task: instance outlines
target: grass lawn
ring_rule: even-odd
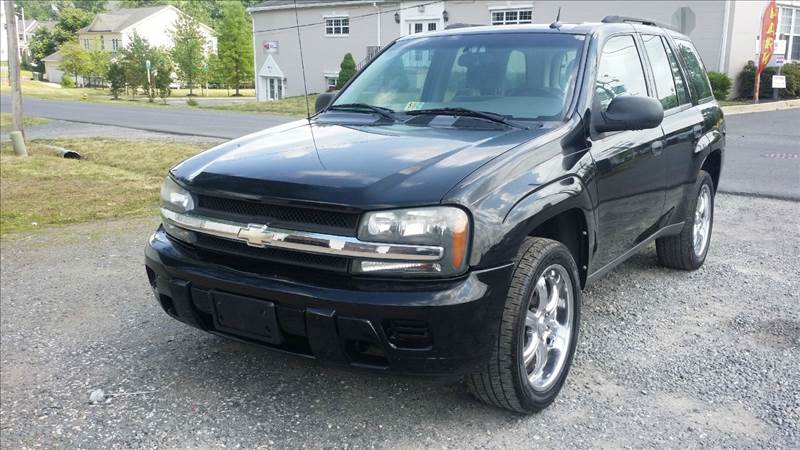
[[[12,115],[9,113],[0,113],[0,131],[5,132],[9,131],[12,124]],[[44,118],[24,116],[23,119],[23,126],[31,126],[43,124],[49,122],[49,119]]]
[[[307,113],[306,105],[305,101],[306,97],[302,96],[294,96],[271,102],[267,101],[263,102],[251,102],[235,104],[212,105],[202,106],[202,108],[251,112],[260,112],[295,116],[304,117]],[[316,95],[308,95],[308,104],[312,114],[314,113]]]
[[[102,101],[111,101],[112,97],[110,91],[106,89],[94,88],[67,88],[48,83],[32,80],[30,72],[22,72],[22,90],[24,95],[53,99],[71,100]],[[235,90],[219,89],[210,89],[204,92],[206,97],[226,97],[233,94]],[[171,91],[170,98],[180,98],[187,97],[189,93],[189,89],[175,89]],[[240,89],[240,93],[245,97],[254,97],[255,93],[254,89]],[[143,103],[147,103],[147,97],[141,94],[136,96],[136,101]],[[200,97],[201,89],[193,89],[196,96]],[[132,97],[123,95],[120,100],[130,100]],[[161,101],[157,98],[156,103]]]
[[[31,157],[14,157],[9,145],[4,145],[0,154],[0,235],[55,225],[83,222],[100,219],[154,215],[158,209],[159,188],[169,168],[178,162],[205,149],[198,145],[162,140],[123,140],[97,138],[46,140],[31,141],[28,148]],[[43,145],[48,144],[76,150],[83,156],[82,160],[65,159],[54,156],[54,151]]]
[[[240,89],[240,97],[232,97],[235,92],[235,89],[219,89],[211,88],[204,91],[202,97],[200,88],[193,88],[193,95],[199,98],[206,97],[230,97],[233,99],[245,97],[255,97],[255,89]],[[187,97],[189,93],[189,89],[172,89],[171,92],[170,98],[178,98]]]

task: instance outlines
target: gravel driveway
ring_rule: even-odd
[[[652,246],[586,292],[582,334],[573,372],[557,402],[541,414],[526,417],[485,406],[471,399],[461,384],[445,384],[341,370],[227,341],[194,330],[167,317],[154,303],[143,270],[143,246],[155,220],[114,222],[68,227],[7,239],[2,244],[1,388],[0,447],[259,447],[634,447],[797,447],[800,440],[800,239],[800,202],[719,195],[714,237],[706,266],[693,274],[658,268]],[[99,404],[89,404],[90,393],[97,388],[114,395]]]

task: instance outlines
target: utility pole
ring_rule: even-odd
[[[23,142],[23,147],[22,151],[24,151],[24,137],[22,105],[20,65],[19,54],[17,23],[13,0],[6,0],[2,2],[5,8],[8,48],[8,64],[9,78],[11,86],[12,120],[12,132],[16,131],[20,132],[20,137]],[[15,152],[20,153],[15,145]]]

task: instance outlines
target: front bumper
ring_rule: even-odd
[[[295,274],[269,274],[248,272],[203,260],[192,249],[174,241],[160,227],[150,238],[145,253],[147,273],[157,299],[164,310],[174,318],[208,332],[331,363],[407,374],[443,377],[457,377],[475,370],[487,359],[496,340],[512,270],[511,265],[469,273],[453,280],[428,280],[360,279],[344,274],[318,282],[315,272],[298,268]],[[245,305],[263,305],[271,320],[271,336],[260,336],[222,326],[217,308],[221,301],[235,306],[241,301]],[[245,310],[231,312],[247,315]]]

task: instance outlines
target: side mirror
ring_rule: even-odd
[[[318,114],[322,110],[328,107],[335,97],[337,93],[335,92],[324,92],[326,93],[321,93],[317,96],[315,104],[315,110]]]
[[[664,111],[660,101],[650,97],[640,96],[621,96],[613,98],[606,111],[594,116],[596,118],[595,129],[602,133],[606,132],[649,129],[659,126],[663,120]]]

